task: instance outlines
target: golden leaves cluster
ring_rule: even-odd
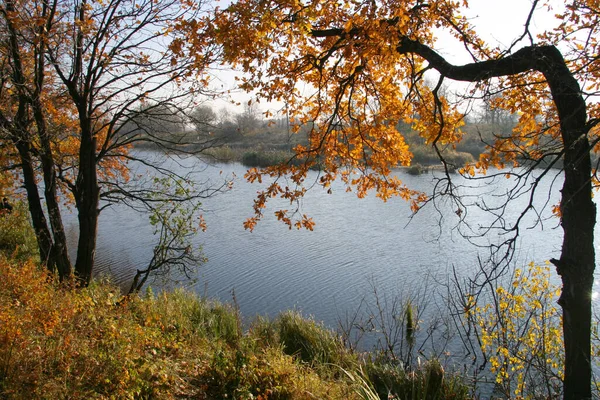
[[[285,166],[249,172],[247,176],[251,181],[258,180],[257,173],[274,178],[275,182],[258,196],[255,206],[255,216],[247,221],[246,227],[251,228],[262,215],[267,200],[273,197],[283,197],[293,202],[303,195],[302,182],[309,168],[317,165],[322,172],[321,184],[326,188],[332,179],[339,178],[361,198],[373,189],[384,201],[393,196],[400,196],[412,201],[414,210],[425,199],[423,194],[408,189],[391,173],[394,168],[411,165],[412,154],[397,126],[401,123],[409,124],[425,138],[426,142],[452,146],[462,138],[463,115],[450,102],[427,85],[423,76],[426,66],[420,59],[399,54],[397,49],[399,38],[404,36],[417,39],[422,43],[432,45],[435,40],[434,30],[443,27],[468,31],[470,27],[466,19],[454,13],[462,2],[437,0],[429,3],[386,1],[381,2],[355,1],[240,0],[215,15],[214,37],[223,47],[225,60],[242,71],[241,87],[263,100],[285,102],[289,116],[296,126],[310,126],[308,146],[298,146],[295,152],[305,167]],[[295,225],[284,210],[278,210],[275,215],[290,226],[305,226],[305,218],[301,216]],[[295,188],[280,187],[276,178],[291,175]]]

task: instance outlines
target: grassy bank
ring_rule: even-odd
[[[88,288],[78,289],[56,282],[34,261],[13,258],[20,248],[15,238],[0,257],[0,398],[13,399],[37,398],[46,399],[130,398],[267,399],[469,399],[468,391],[459,378],[446,374],[438,363],[424,364],[420,369],[410,371],[374,354],[357,354],[344,347],[338,335],[311,319],[292,311],[286,312],[272,320],[258,318],[243,327],[238,311],[234,307],[180,291],[123,298],[116,287],[105,281],[95,281]],[[7,218],[23,218],[16,213]],[[19,237],[14,230],[10,235]]]

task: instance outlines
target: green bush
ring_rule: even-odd
[[[203,156],[215,161],[228,163],[238,161],[240,158],[239,150],[237,151],[228,146],[219,146],[221,147],[216,147],[208,149],[202,151]]]
[[[418,163],[412,165],[407,169],[407,173],[410,175],[420,175],[426,171],[422,165]]]
[[[22,260],[39,257],[37,242],[34,231],[29,220],[29,213],[25,202],[18,202],[13,205],[13,209],[10,213],[0,209],[0,251],[18,260]]]

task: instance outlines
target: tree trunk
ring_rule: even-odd
[[[596,207],[592,200],[592,172],[590,154],[591,150],[587,136],[588,131],[586,106],[581,94],[579,85],[565,64],[561,54],[553,47],[553,51],[545,52],[544,57],[540,59],[541,69],[549,84],[559,117],[564,149],[564,181],[561,199],[562,226],[564,233],[560,260],[552,260],[562,280],[563,286],[559,302],[563,310],[563,330],[565,349],[564,399],[572,400],[591,399],[591,382],[592,378],[591,357],[591,298],[595,264],[594,229],[596,221]]]
[[[54,244],[53,249],[56,266],[61,280],[70,276],[72,272],[72,267],[68,252],[67,240],[62,219],[60,208],[57,196],[56,183],[56,176],[54,170],[54,163],[51,155],[42,154],[42,165],[45,189],[45,198],[51,226]]]
[[[91,280],[95,258],[98,218],[99,212],[98,208],[99,202],[99,188],[97,179],[96,158],[96,142],[92,135],[91,122],[80,114],[81,128],[82,126],[80,152],[79,157],[80,163],[76,186],[76,203],[78,211],[79,229],[79,237],[75,273],[81,285],[87,286]]]
[[[591,389],[590,384],[592,377],[590,336],[591,337],[592,306],[591,297],[594,279],[595,251],[593,244],[596,215],[596,207],[592,201],[590,180],[591,172],[589,152],[579,153],[581,158],[577,157],[577,148],[588,147],[587,138],[583,137],[578,143],[573,143],[565,154],[565,180],[562,192],[561,208],[562,212],[562,224],[564,232],[563,245],[560,260],[552,260],[562,280],[563,285],[559,303],[563,310],[563,329],[565,349],[565,366],[564,399],[591,399]]]
[[[97,227],[97,208],[92,205],[89,199],[85,199],[83,203],[78,207],[79,235],[77,255],[75,267],[75,273],[79,281],[82,286],[87,286],[91,280],[95,258]]]
[[[591,311],[591,292],[593,281],[593,274],[578,272],[577,263],[575,259],[572,265],[564,264],[559,268],[563,284],[562,292],[559,302],[563,311],[563,330],[565,349],[564,394],[564,399],[574,400],[591,399],[591,389],[590,384],[592,377],[592,371],[590,359],[591,350],[590,341],[592,312]]]
[[[29,209],[39,249],[41,262],[45,264],[50,272],[54,273],[56,270],[53,254],[53,245],[51,236],[41,202],[35,178],[35,173],[29,147],[24,141],[16,139],[14,141],[19,153],[20,157],[24,185],[27,195]]]
[[[563,329],[565,348],[565,366],[564,399],[591,399],[591,381],[592,377],[591,358],[591,299],[595,264],[594,229],[596,221],[596,207],[592,200],[590,146],[587,138],[586,115],[585,104],[579,93],[579,86],[570,74],[570,80],[564,76],[565,66],[562,71],[558,68],[552,68],[546,74],[551,86],[553,97],[559,111],[564,148],[564,180],[561,202],[562,224],[564,233],[562,250],[560,260],[552,260],[562,280],[563,286],[559,302],[563,310]]]
[[[68,253],[67,241],[57,195],[57,182],[54,158],[46,127],[46,121],[38,95],[33,102],[34,114],[41,146],[40,156],[43,172],[45,197],[53,239],[53,254],[57,269],[61,280],[70,276],[72,272],[72,268]]]
[[[61,280],[70,277],[72,273],[72,267],[68,252],[67,241],[61,214],[57,192],[57,178],[55,161],[49,135],[44,107],[42,103],[41,94],[44,90],[44,84],[46,69],[46,56],[47,36],[45,32],[51,32],[58,1],[54,0],[51,5],[45,0],[42,5],[42,16],[45,20],[45,24],[37,27],[37,35],[40,39],[34,48],[35,60],[35,89],[31,100],[40,146],[40,158],[42,166],[46,204],[53,237],[53,250],[57,269]]]

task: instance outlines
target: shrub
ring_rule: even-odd
[[[11,214],[0,209],[0,251],[5,253],[18,260],[25,260],[31,258],[39,257],[37,243],[34,231],[29,221],[29,215],[26,203],[22,202],[18,202],[14,204]]]
[[[276,150],[257,150],[244,153],[241,161],[243,165],[250,167],[266,167],[284,163],[292,162],[292,164],[296,164],[300,161],[294,158],[294,154],[288,151]]]
[[[560,291],[559,287],[549,283],[549,266],[537,266],[531,263],[526,270],[516,269],[509,285],[498,285],[492,293],[492,299],[484,305],[476,305],[472,297],[468,298],[467,317],[473,325],[483,354],[490,364],[490,369],[495,379],[497,391],[508,397],[553,398],[559,395],[562,385],[563,361],[562,323],[559,313],[555,305]]]
[[[220,162],[228,163],[231,162],[238,161],[240,157],[239,151],[237,151],[228,146],[218,146],[220,147],[215,147],[207,149],[202,151],[202,156],[207,157],[213,160]]]
[[[16,264],[0,257],[0,399],[38,398],[42,399],[133,398],[234,398],[293,399],[312,398],[308,392],[319,398],[356,399],[351,383],[341,379],[332,379],[307,365],[298,363],[277,345],[258,345],[253,335],[240,333],[237,312],[229,306],[214,303],[182,291],[122,299],[118,289],[107,282],[94,281],[88,288],[75,290],[50,280],[46,272],[32,262]]]
[[[453,151],[444,152],[444,157],[446,162],[454,168],[454,169],[459,168],[469,163],[474,163],[475,161],[474,157],[470,153],[464,152]]]
[[[425,171],[425,170],[421,164],[417,163],[412,165],[407,169],[407,173],[410,175],[415,175],[413,176],[420,175]]]
[[[435,150],[431,147],[423,145],[417,145],[411,148],[411,152],[413,153],[413,163],[418,163],[424,165],[440,165],[440,160]],[[475,161],[474,157],[470,153],[457,151],[452,149],[447,149],[442,151],[442,154],[446,162],[450,167],[457,168],[464,166],[467,163],[471,163]]]

